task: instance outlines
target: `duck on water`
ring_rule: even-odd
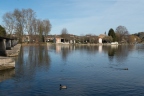
[[[63,85],[60,84],[60,90],[63,89],[67,89],[67,86]]]

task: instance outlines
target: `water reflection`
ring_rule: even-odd
[[[94,45],[62,45],[53,44],[45,46],[23,46],[19,55],[16,61],[16,65],[15,74],[13,78],[0,82],[0,96],[38,96],[47,96],[48,94],[51,96],[80,96],[78,95],[87,96],[115,96],[119,95],[124,96],[129,96],[130,94],[134,96],[139,96],[139,94],[144,94],[143,89],[144,84],[143,80],[144,80],[143,74],[144,76],[143,70],[144,66],[143,61],[143,54],[138,54],[138,49],[142,53],[144,52],[142,49],[144,46],[130,45],[132,46],[122,45],[116,46],[112,46],[100,45],[102,46]],[[59,90],[59,84],[65,84],[69,88],[65,90]],[[64,61],[67,60],[67,62]]]
[[[49,51],[54,49],[54,50],[57,54],[61,54],[63,60],[66,60],[69,54],[74,50],[75,50],[75,46],[66,44],[65,45],[61,45],[57,44],[55,45],[49,44],[48,43],[47,48]]]
[[[134,48],[137,49],[139,54],[143,54],[144,52],[144,44],[136,44],[138,45]]]
[[[30,77],[26,79],[32,79],[35,74],[37,70],[36,70],[39,66],[39,70],[40,70],[42,66],[42,69],[49,70],[50,66],[50,57],[48,53],[47,48],[46,46],[40,46],[36,45],[34,46],[24,46],[24,47],[22,46],[20,55],[19,55],[16,67],[17,70],[16,71],[17,75],[16,73],[16,77],[18,76],[19,79],[19,76],[23,76],[23,77],[27,75],[29,75],[26,77]],[[28,71],[25,71],[26,70]]]
[[[10,70],[6,70],[0,71],[0,82],[4,81],[5,80],[9,79],[15,76],[15,69],[8,69]]]
[[[100,53],[103,53],[108,54],[109,61],[112,62],[113,62],[114,58],[117,62],[122,63],[127,59],[127,58],[129,54],[130,53],[136,49],[136,46],[134,45],[61,45],[58,44],[54,45],[47,45],[48,49],[50,50],[55,49],[55,51],[57,54],[61,54],[62,55],[62,59],[65,60],[66,60],[69,55],[70,54],[74,51],[78,51],[76,50],[80,51],[81,54],[87,53],[86,54],[90,55],[94,54],[93,55]]]
[[[99,45],[98,47],[98,51],[101,52],[102,52],[102,45]]]
[[[115,53],[118,48],[118,45],[111,45],[109,49],[108,47],[108,56],[114,56]]]

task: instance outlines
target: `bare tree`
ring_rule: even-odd
[[[43,24],[42,20],[38,19],[37,20],[37,26],[36,24],[37,28],[37,33],[39,36],[39,42],[42,42],[43,40],[43,32],[44,32],[43,28]]]
[[[61,36],[64,40],[64,42],[68,41],[69,34],[68,33],[67,29],[65,28],[63,28],[61,32]]]
[[[22,42],[22,37],[24,33],[24,26],[25,24],[24,13],[21,13],[23,12],[18,9],[15,9],[13,15],[15,19],[14,28],[15,26],[15,33],[19,38],[19,42]]]
[[[14,17],[12,13],[8,12],[9,13],[5,13],[3,16],[4,26],[10,37],[13,37],[11,36],[14,32],[14,25],[15,21]]]
[[[4,25],[7,31],[10,35],[15,33],[19,39],[20,42],[22,42],[22,38],[24,34],[28,34],[29,36],[30,41],[34,40],[35,39],[36,41],[36,35],[40,36],[39,37],[39,42],[44,41],[44,36],[47,36],[51,29],[51,25],[49,20],[45,19],[45,20],[36,19],[36,15],[34,11],[31,9],[26,9],[18,10],[20,9],[16,9],[11,13],[9,12],[3,15],[3,17]]]
[[[124,26],[119,26],[116,28],[116,32],[115,30],[117,38],[120,43],[122,40],[127,40],[127,37],[129,33],[126,27]]]
[[[51,29],[51,25],[49,20],[43,20],[43,30],[45,38],[46,38]],[[46,42],[46,41],[45,40],[45,42]]]
[[[98,43],[98,36],[94,35],[91,35],[90,39],[90,43]]]
[[[34,21],[36,16],[34,11],[31,9],[23,9],[22,12],[24,16],[25,20],[25,31],[28,32],[29,38],[30,36],[30,42],[32,42],[32,38],[34,33]]]
[[[79,36],[79,42],[81,43],[85,43],[87,39],[88,38],[84,35],[80,35],[82,36]]]

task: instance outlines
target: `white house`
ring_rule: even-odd
[[[103,40],[102,39],[107,35],[103,34],[101,34],[97,37],[99,37],[98,41],[100,42],[98,43],[102,43]]]
[[[98,41],[100,43],[102,43],[102,38],[99,38]]]

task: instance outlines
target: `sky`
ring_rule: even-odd
[[[0,0],[0,25],[3,25],[3,22],[2,17],[5,13],[14,11],[14,9],[26,9],[30,8],[34,10],[38,19],[49,19],[50,22],[52,26],[52,28],[50,32],[51,35],[57,34],[61,34],[62,28],[66,28],[69,34],[80,35],[92,34],[95,35],[104,34],[105,32],[108,33],[109,29],[112,28],[115,30],[118,26],[125,26],[129,32],[131,34],[132,34],[144,31],[144,0]]]

